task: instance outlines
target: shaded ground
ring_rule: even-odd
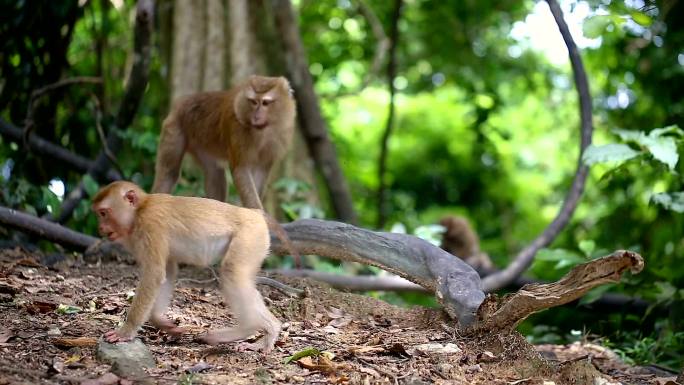
[[[431,383],[477,384],[639,384],[666,383],[664,379],[643,368],[631,368],[623,364],[610,352],[593,345],[541,346],[542,355],[518,334],[467,339],[459,337],[451,327],[452,322],[436,309],[402,309],[372,298],[337,291],[307,280],[275,278],[292,286],[305,289],[307,298],[293,298],[266,285],[260,288],[271,310],[286,325],[274,352],[265,357],[256,352],[236,352],[232,344],[214,348],[193,341],[193,336],[230,322],[229,310],[223,305],[210,271],[183,268],[169,315],[193,333],[174,340],[150,327],[145,326],[139,335],[157,360],[157,367],[149,371],[148,381],[154,383],[211,384],[360,383],[414,384]],[[125,263],[85,264],[76,256],[49,268],[40,263],[50,258],[16,248],[0,250],[0,384],[29,383],[75,383],[107,374],[111,367],[95,360],[95,340],[122,319],[137,278],[135,266]],[[285,364],[285,358],[313,346],[324,354]],[[60,346],[76,337],[91,337],[80,347]],[[200,372],[188,375],[187,370]]]

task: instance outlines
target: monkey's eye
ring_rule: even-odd
[[[98,214],[100,218],[106,218],[107,214],[107,211],[105,210],[99,210]]]
[[[262,105],[265,106],[267,106],[275,102],[275,100],[269,99],[265,99],[262,101]]]
[[[249,98],[248,100],[252,106],[256,106],[258,103],[255,99]]]

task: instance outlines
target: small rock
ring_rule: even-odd
[[[437,343],[428,343],[415,346],[415,349],[425,354],[450,354],[461,353],[462,351],[457,345],[452,343],[448,343],[444,345]]]
[[[449,374],[450,376],[451,371],[454,367],[452,364],[446,363],[442,363],[437,366],[438,371],[444,375],[448,376]]]
[[[138,339],[134,339],[133,341],[113,344],[102,340],[98,341],[96,357],[100,361],[112,365],[112,372],[122,377],[141,377],[147,375],[142,368],[150,368],[155,366],[155,360],[147,347]]]
[[[476,365],[472,365],[467,368],[466,368],[465,372],[468,373],[475,373],[482,372],[482,369],[480,365],[478,364],[474,364]]]
[[[60,329],[58,327],[54,326],[55,327],[50,328],[47,333],[48,336],[59,336],[62,334]]]

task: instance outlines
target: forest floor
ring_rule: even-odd
[[[337,291],[309,280],[275,277],[283,283],[306,290],[306,298],[294,298],[268,286],[259,286],[270,309],[285,324],[274,351],[265,356],[256,352],[237,352],[232,344],[214,348],[194,341],[194,337],[213,327],[230,324],[230,311],[223,303],[209,269],[182,268],[169,316],[190,331],[188,335],[172,338],[147,325],[139,335],[156,360],[156,367],[147,370],[146,383],[213,384],[502,384],[666,384],[675,378],[658,377],[651,369],[625,366],[610,350],[591,344],[531,346],[520,334],[482,336],[468,339],[459,336],[443,313],[437,309],[397,307],[370,297]],[[122,320],[137,279],[135,266],[125,262],[86,264],[76,255],[49,267],[43,265],[51,258],[38,252],[29,253],[20,248],[0,249],[0,384],[78,383],[91,378],[91,384],[132,383],[109,373],[112,368],[96,359],[96,344],[99,337]],[[285,363],[286,358],[312,347],[323,353]]]

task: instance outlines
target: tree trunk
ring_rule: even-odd
[[[396,51],[398,43],[399,35],[398,23],[401,16],[402,0],[395,0],[395,7],[392,16],[392,21],[390,35],[389,59],[387,67],[387,78],[390,97],[388,115],[385,129],[381,141],[381,146],[378,167],[378,181],[379,185],[377,199],[377,211],[378,215],[377,224],[377,228],[382,229],[386,221],[388,212],[386,190],[387,186],[386,175],[388,148],[389,139],[395,124],[395,93],[394,80],[396,76],[397,58]]]
[[[204,1],[197,1],[175,0],[174,7],[174,36],[171,69],[171,102],[184,95],[198,92],[202,83],[202,48],[205,40],[203,35],[204,31],[203,9]]]
[[[225,88],[226,69],[225,52],[226,40],[225,31],[224,4],[222,0],[206,0],[205,15],[205,32],[204,37],[206,40],[204,46],[204,63],[202,83],[201,87],[202,91],[208,91],[221,90]]]
[[[313,80],[308,70],[308,63],[293,8],[289,0],[273,0],[276,26],[283,43],[287,70],[297,100],[298,118],[310,152],[327,186],[332,204],[338,218],[349,223],[356,223],[357,219],[348,186],[339,164],[335,148],[329,138],[327,125],[322,116],[317,98],[313,86]]]

